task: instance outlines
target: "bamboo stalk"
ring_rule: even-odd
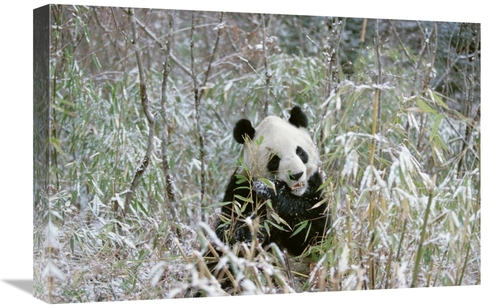
[[[149,126],[148,140],[146,152],[140,164],[136,169],[134,177],[127,192],[123,211],[126,212],[129,208],[133,194],[150,162],[150,157],[153,150],[155,120],[149,108],[149,102],[145,74],[138,44],[137,28],[135,14],[133,8],[128,9],[128,13],[132,29],[132,43],[136,57],[139,74],[141,104]]]
[[[384,289],[388,289],[391,276],[392,263],[393,257],[393,245],[391,245],[389,253],[389,257],[387,263],[385,274],[385,284]]]
[[[261,15],[263,30],[263,41],[262,45],[264,57],[265,80],[266,90],[265,88],[264,107],[264,116],[267,116],[269,111],[269,102],[270,86],[270,82],[272,75],[269,71],[268,63],[268,59],[266,43],[267,39],[267,33],[265,19],[265,15],[263,14]]]
[[[167,41],[164,46],[164,50],[167,55],[163,64],[163,78],[161,90],[161,115],[162,119],[161,146],[162,168],[165,176],[165,190],[166,200],[168,200],[171,219],[178,224],[180,224],[179,216],[177,212],[177,207],[178,205],[174,193],[172,176],[170,172],[170,168],[168,150],[168,119],[167,104],[168,82],[168,77],[171,69],[170,60],[171,42],[173,34],[173,17],[170,15],[169,26],[169,32],[167,36]],[[182,236],[181,232],[178,232],[178,236]]]
[[[416,287],[416,281],[418,276],[420,263],[422,257],[423,251],[423,242],[425,241],[426,231],[429,213],[430,213],[430,208],[432,203],[434,191],[433,184],[432,184],[430,189],[429,190],[428,202],[427,205],[424,216],[424,221],[421,230],[419,243],[417,251],[417,255],[416,257],[412,280],[411,287],[412,288]]]
[[[201,210],[203,207],[205,196],[206,185],[205,172],[205,164],[204,160],[205,154],[204,138],[201,132],[200,115],[200,95],[198,85],[197,77],[195,72],[194,63],[194,32],[195,14],[193,11],[192,16],[192,21],[190,35],[190,43],[191,65],[191,72],[193,83],[193,87],[195,103],[195,119],[199,145],[199,158],[201,165],[201,174],[200,201],[199,205],[195,208],[194,213],[194,218],[197,222],[201,221]]]

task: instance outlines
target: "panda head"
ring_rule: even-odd
[[[301,196],[307,191],[309,178],[318,171],[319,159],[317,149],[307,130],[308,121],[307,117],[298,106],[291,110],[290,119],[287,121],[275,116],[267,116],[259,125],[254,128],[249,120],[245,119],[238,121],[233,131],[234,137],[237,142],[245,145],[244,152],[244,162],[253,178],[263,177],[281,180],[287,184],[294,195]]]

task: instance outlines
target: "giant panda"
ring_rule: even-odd
[[[322,191],[323,177],[320,170],[320,158],[316,147],[308,131],[308,117],[297,105],[291,109],[289,119],[285,120],[276,116],[269,116],[262,120],[260,124],[254,127],[248,119],[242,119],[237,122],[233,131],[234,140],[243,145],[243,166],[231,178],[224,194],[221,216],[217,222],[216,233],[219,239],[230,245],[240,242],[250,243],[255,235],[263,247],[273,242],[293,256],[301,255],[309,245],[316,243],[325,233],[330,222],[327,203]],[[247,225],[257,221],[260,228],[255,230]],[[252,230],[258,233],[253,235]]]

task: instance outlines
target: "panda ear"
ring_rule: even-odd
[[[308,119],[305,113],[297,106],[296,106],[292,108],[290,115],[289,122],[293,125],[299,128],[302,127],[307,128],[308,124]]]
[[[253,139],[255,134],[255,130],[252,125],[250,121],[246,119],[240,119],[236,124],[233,131],[233,135],[235,139],[238,143],[243,144],[245,143],[245,135],[249,135],[247,136],[251,139]]]

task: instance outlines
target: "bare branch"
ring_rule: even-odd
[[[422,30],[424,35],[424,40],[419,54],[419,58],[416,64],[415,65],[415,69],[417,76],[415,84],[415,88],[414,93],[418,94],[418,95],[425,89],[422,85],[423,80],[423,73],[421,70],[422,64],[424,59],[425,53],[426,50],[430,50],[430,39],[436,30],[434,27],[430,33],[426,29]]]
[[[266,87],[264,101],[264,112],[265,110],[264,116],[268,115],[269,110],[268,109],[269,104],[270,82],[272,75],[269,71],[268,65],[267,44],[267,33],[265,20],[265,16],[263,13],[261,16],[262,20],[263,36],[263,41],[262,45],[264,56],[265,79],[265,85]]]
[[[149,164],[151,155],[153,149],[154,133],[155,120],[149,108],[149,101],[147,93],[146,79],[140,54],[140,49],[137,43],[138,43],[136,25],[136,21],[134,13],[134,9],[130,8],[128,12],[132,29],[132,43],[135,53],[139,72],[141,104],[149,126],[148,141],[146,152],[140,164],[137,168],[133,179],[129,189],[126,195],[124,210],[127,211],[130,205],[133,194]]]
[[[203,136],[201,132],[200,117],[200,103],[199,90],[197,78],[195,71],[194,64],[194,25],[195,21],[194,12],[192,14],[192,20],[190,36],[191,44],[190,42],[191,56],[191,74],[193,82],[193,87],[195,102],[195,110],[196,126],[198,135],[199,147],[199,158],[201,165],[201,195],[200,202],[199,206],[195,209],[194,215],[197,222],[201,221],[201,209],[203,206],[205,191],[206,182],[205,179],[205,169],[204,158],[205,154],[204,145],[204,140]]]
[[[179,224],[179,217],[177,213],[177,201],[176,201],[173,189],[173,181],[170,173],[170,169],[168,153],[168,123],[167,100],[167,92],[168,78],[170,71],[170,55],[171,41],[173,29],[173,17],[170,15],[169,24],[169,32],[164,50],[167,55],[163,64],[163,78],[161,90],[161,108],[162,124],[161,141],[162,139],[161,147],[162,167],[165,178],[165,186],[166,200],[168,200],[171,219]]]
[[[408,61],[413,65],[415,65],[415,61],[409,53],[406,47],[402,41],[392,20],[388,20],[389,24],[390,24],[394,34],[397,40],[403,49],[404,53],[407,58]]]
[[[343,18],[340,22],[337,17],[332,21],[332,25],[334,30],[334,37],[333,46],[328,46],[332,49],[330,53],[324,52],[326,64],[325,89],[325,101],[326,103],[323,109],[321,116],[321,123],[326,116],[329,109],[330,103],[334,95],[337,91],[339,86],[338,78],[339,70],[338,72],[339,63],[338,50],[339,52],[341,38],[346,18]],[[320,132],[320,136],[319,140],[320,146],[320,151],[324,150],[323,144],[324,132],[324,128],[322,128]]]
[[[222,28],[221,26],[224,18],[224,14],[225,13],[221,12],[220,17],[219,24],[217,28],[217,35],[213,50],[211,55],[207,70],[206,70],[202,87],[205,87],[209,77],[210,72],[214,59],[215,55],[218,45],[221,33]]]
[[[146,27],[146,25],[136,18],[136,21],[139,26],[143,29],[148,36],[149,36],[160,46],[161,50],[167,53],[167,57],[173,60],[176,65],[183,71],[187,74],[190,75],[191,73],[189,69],[181,63],[181,61],[174,56],[171,52],[167,46],[170,42],[165,43],[158,38],[150,29]],[[173,31],[172,30],[169,36],[171,41],[173,35]]]

